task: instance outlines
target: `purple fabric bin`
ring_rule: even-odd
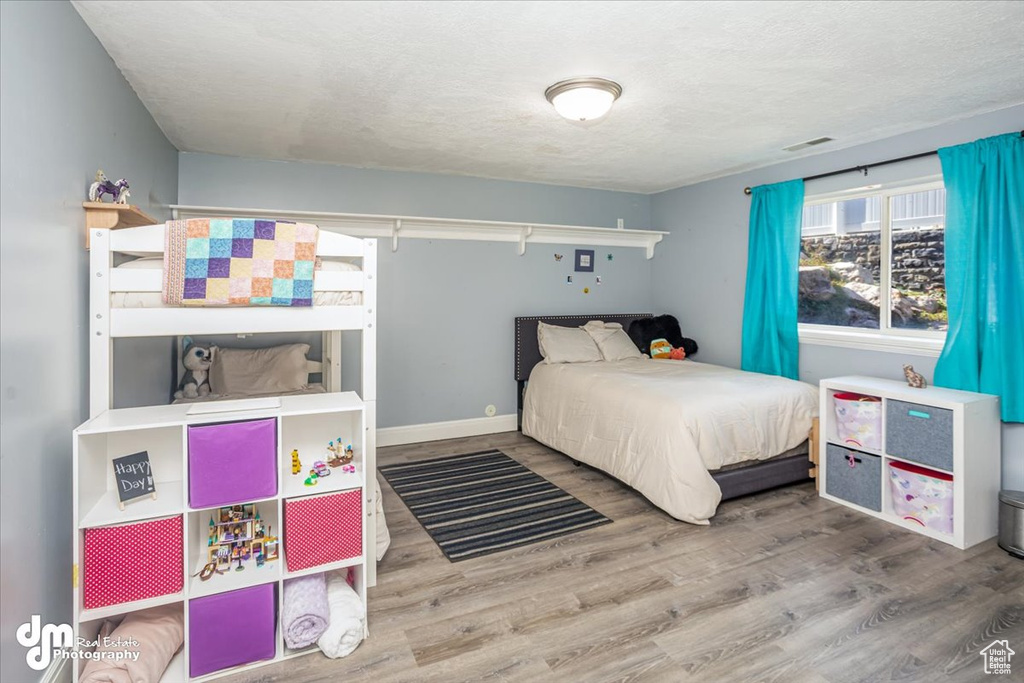
[[[276,418],[258,420],[188,427],[189,468],[189,503],[192,508],[213,507],[245,502],[276,495],[277,489],[276,452]]]
[[[232,667],[274,658],[276,654],[276,584],[272,583],[194,599],[189,602],[189,672],[193,678]]]

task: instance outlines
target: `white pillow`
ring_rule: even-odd
[[[602,361],[602,356],[592,337],[583,329],[578,327],[572,328],[538,322],[538,336],[539,348],[546,364]]]
[[[117,266],[117,268],[130,269],[163,269],[163,257],[143,257],[128,261],[125,262]]]
[[[359,266],[353,263],[346,261],[323,259],[320,260],[320,265],[317,269],[318,271],[327,272],[344,272],[359,271],[361,270]]]
[[[583,328],[593,339],[605,361],[612,361],[636,358],[642,358],[643,355],[623,329],[620,323],[605,323],[601,321],[590,321]]]
[[[213,348],[214,352],[210,372],[211,393],[222,395],[227,394],[238,395],[273,394],[303,389],[308,384],[307,355],[310,348],[309,344],[297,343],[258,349]]]

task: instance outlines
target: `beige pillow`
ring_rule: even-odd
[[[602,361],[602,356],[591,336],[584,329],[577,327],[570,328],[538,322],[538,336],[539,348],[546,364]]]
[[[620,323],[605,323],[601,321],[590,321],[583,328],[593,339],[605,361],[612,361],[635,358],[642,358],[643,354],[639,350],[623,329]]]
[[[214,352],[210,373],[211,392],[215,394],[249,395],[260,394],[270,394],[293,391],[304,388],[308,382],[307,360],[306,355],[311,347],[307,344],[296,343],[258,349],[242,349],[213,347]]]

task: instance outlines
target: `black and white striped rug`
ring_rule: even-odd
[[[608,523],[612,521],[500,451],[479,452],[377,468],[450,561],[460,561],[549,539]]]

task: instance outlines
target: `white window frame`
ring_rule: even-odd
[[[808,344],[879,351],[911,353],[924,356],[938,357],[945,343],[946,331],[916,330],[891,327],[891,260],[892,254],[890,208],[891,196],[945,188],[940,175],[906,181],[864,186],[844,191],[833,191],[826,194],[813,194],[805,197],[804,206],[809,206],[877,196],[881,196],[880,257],[880,308],[882,312],[879,330],[871,329],[802,323],[798,324],[799,342]]]

